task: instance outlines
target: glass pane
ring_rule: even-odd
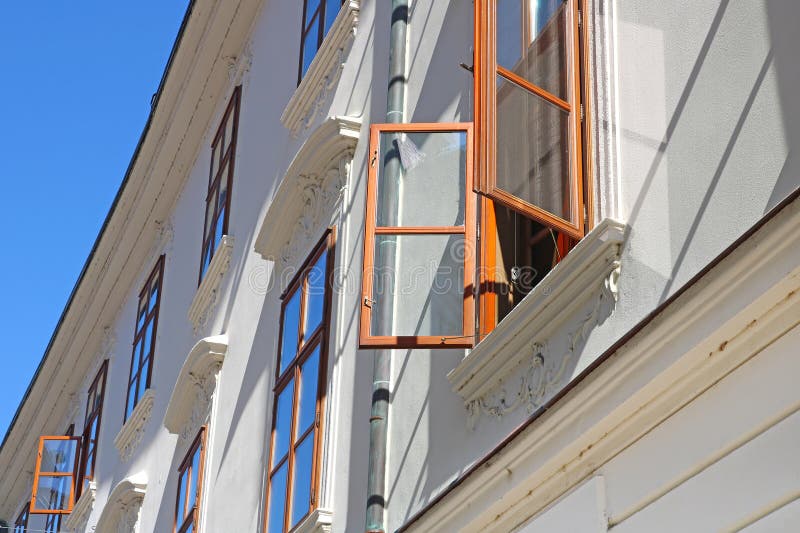
[[[40,476],[38,481],[35,504],[35,508],[39,510],[68,510],[71,491],[71,476]]]
[[[282,340],[282,344],[280,358],[280,368],[279,373],[282,374],[290,362],[293,360],[298,348],[298,332],[300,313],[300,301],[301,291],[297,290],[291,297],[289,301],[284,308]]]
[[[207,199],[206,215],[205,224],[204,237],[208,237],[211,228],[214,221],[214,215],[216,211],[215,207],[216,207],[218,200],[218,189],[219,188],[215,187],[213,193],[211,193]]]
[[[274,473],[270,481],[269,496],[268,533],[282,533],[283,529],[286,498],[288,463],[284,463],[279,470]]]
[[[129,385],[127,405],[126,406],[126,421],[129,417],[134,408],[136,403],[136,393],[138,382],[138,378],[134,375],[134,381]]]
[[[310,508],[311,484],[313,462],[314,436],[313,432],[297,447],[294,466],[292,511],[291,518],[290,527],[294,527],[308,512]]]
[[[224,209],[221,209],[218,216],[216,223],[214,241],[215,246],[215,250],[220,243],[224,233],[224,222],[225,216]]]
[[[150,293],[148,308],[149,306],[149,312],[152,312],[155,308],[157,303],[158,297],[158,279],[157,277],[153,280],[153,284]]]
[[[274,446],[272,467],[280,461],[285,456],[289,449],[293,398],[294,396],[294,382],[290,381],[289,383],[278,396],[276,414],[276,420],[274,426]]]
[[[302,75],[304,76],[311,64],[316,54],[318,44],[319,32],[319,19],[316,19],[312,24],[302,43]]]
[[[305,17],[305,26],[307,27],[309,23],[315,14],[320,4],[320,0],[306,0]]]
[[[231,146],[233,137],[234,116],[235,110],[231,109],[230,113],[227,118],[225,130],[225,140],[224,138],[225,146],[225,152]]]
[[[135,379],[135,374],[138,372],[140,361],[141,352],[143,347],[144,341],[144,337],[141,337],[138,342],[134,346],[132,356],[132,371],[131,380]]]
[[[154,320],[151,320],[146,327],[143,337],[143,343],[142,352],[144,357],[148,357],[151,352],[152,346],[152,336],[154,328]]]
[[[567,221],[574,221],[571,205],[570,165],[569,150],[569,114],[516,85],[498,76],[499,87],[497,95],[497,163],[496,178],[498,187],[528,203],[541,208]]]
[[[186,487],[188,475],[188,471],[184,470],[181,474],[179,479],[178,490],[178,505],[177,510],[179,523],[182,522],[185,517],[186,511]]]
[[[301,370],[301,384],[299,404],[298,408],[299,412],[297,436],[301,435],[315,422],[318,379],[319,374],[320,354],[319,344],[310,356],[303,364]]]
[[[138,385],[137,400],[142,398],[146,389],[147,385],[147,380],[150,363],[150,357],[144,359],[142,367],[140,373]]]
[[[563,0],[497,0],[497,64],[564,100],[568,100],[567,21],[567,2]]]
[[[228,174],[229,162],[220,177],[220,182],[218,198],[217,202],[218,204],[218,212],[223,211],[226,206],[227,199],[228,179]]]
[[[192,508],[196,505],[198,494],[197,495],[200,469],[200,448],[198,447],[193,456],[191,466],[191,479],[189,493],[188,507]]]
[[[466,161],[467,135],[465,131],[413,133],[380,133],[381,166],[378,177],[377,200],[377,226],[459,226],[464,224],[465,211]]]
[[[63,440],[44,440],[42,448],[42,454],[40,466],[40,472],[46,472],[71,473],[74,467],[77,450],[77,441],[73,440],[61,439]]]
[[[304,329],[306,339],[314,332],[321,323],[323,319],[326,283],[327,254],[323,253],[315,265],[309,270],[308,277],[305,316],[305,325]]]
[[[205,248],[205,252],[203,258],[201,268],[201,278],[203,277],[210,263],[211,259],[212,249],[211,244]]]
[[[463,334],[464,262],[464,235],[376,235],[375,243],[373,305],[371,330],[373,335],[422,336],[457,336]]]
[[[326,0],[325,24],[324,29],[324,34],[326,35],[333,24],[341,8],[342,4],[342,0]]]

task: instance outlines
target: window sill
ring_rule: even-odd
[[[114,443],[123,461],[127,461],[132,455],[143,436],[145,426],[150,417],[154,401],[154,389],[147,389],[144,394],[135,407],[129,418],[122,427],[115,439]]]
[[[290,532],[293,533],[330,533],[332,526],[332,511],[321,509],[315,509]]]
[[[569,254],[520,303],[447,375],[455,391],[462,397],[469,412],[471,426],[482,412],[499,418],[525,404],[531,410],[544,402],[546,396],[560,386],[564,377],[564,363],[574,350],[579,337],[584,338],[590,328],[599,322],[599,303],[610,300],[616,302],[620,252],[626,228],[624,224],[606,218],[583,238]],[[568,354],[558,354],[558,365],[547,352],[545,340],[568,322],[575,322],[568,341]],[[576,316],[579,310],[599,293],[598,304],[588,316]],[[503,386],[523,368],[521,385],[515,380],[511,394]]]
[[[216,302],[221,281],[229,266],[234,240],[233,236],[225,235],[221,240],[216,250],[203,279],[200,284],[189,308],[188,317],[195,331],[204,326],[208,317],[208,313]]]
[[[184,363],[177,380],[164,417],[164,425],[171,433],[179,435],[183,438],[188,438],[193,436],[206,420],[210,411],[211,401],[216,385],[216,374],[221,369],[228,347],[228,339],[226,334],[202,339],[193,347]]]
[[[79,531],[85,528],[94,505],[96,494],[96,483],[92,480],[75,503],[71,514],[65,519],[65,526],[67,530],[75,531]]]
[[[323,104],[335,88],[341,75],[346,57],[354,40],[360,7],[360,0],[345,0],[344,4],[323,41],[305,75],[292,96],[283,112],[280,120],[295,137],[302,128],[307,128],[313,123]]]

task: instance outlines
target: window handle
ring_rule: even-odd
[[[474,65],[468,65],[465,63],[460,61],[459,66],[462,68],[474,74]]]
[[[364,305],[369,308],[373,308],[372,307],[376,302],[376,301],[368,297],[364,297]]]

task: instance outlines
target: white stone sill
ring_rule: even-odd
[[[80,528],[82,524],[86,523],[93,508],[96,496],[96,483],[92,480],[82,493],[80,497],[74,506],[71,514],[65,519],[65,526],[67,530],[76,530]]]
[[[115,446],[119,452],[123,461],[129,458],[138,442],[145,425],[149,419],[154,401],[155,394],[153,389],[147,389],[136,405],[130,416],[120,430],[114,441]]]
[[[318,508],[313,511],[293,529],[292,528],[291,533],[328,533],[331,531],[332,523],[332,511]]]
[[[231,258],[234,241],[233,236],[225,235],[221,240],[208,267],[189,308],[188,317],[194,328],[196,330],[201,326],[208,310],[215,302],[219,286],[224,275],[228,268]]]
[[[335,85],[341,73],[341,66],[352,42],[357,24],[361,0],[346,0],[318,50],[303,78],[287,104],[280,119],[293,135],[297,134],[303,126],[308,127],[315,114],[314,107],[320,105],[321,96]],[[337,69],[337,62],[341,63]]]
[[[571,318],[581,305],[586,302],[593,289],[604,281],[618,266],[621,244],[624,238],[626,225],[610,219],[604,219],[584,237],[568,255],[499,323],[495,329],[473,348],[469,354],[448,374],[448,379],[467,405],[501,386],[505,378],[514,371],[528,354],[525,348],[532,339],[543,338]]]

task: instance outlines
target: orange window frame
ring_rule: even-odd
[[[588,41],[584,25],[580,24],[584,0],[565,0],[568,5],[568,83],[571,89],[568,102],[497,64],[496,39],[497,0],[475,0],[474,46],[475,54],[474,76],[476,145],[476,181],[475,190],[514,210],[575,239],[582,239],[593,218],[592,200],[593,195],[588,154],[591,150],[589,128],[587,57]],[[498,75],[570,114],[570,208],[575,214],[575,221],[568,221],[528,202],[498,187],[496,171],[496,133],[497,95],[495,79]]]
[[[269,533],[270,505],[273,477],[285,464],[287,471],[284,490],[283,531],[289,531],[291,527],[295,457],[297,449],[309,438],[313,438],[310,505],[305,517],[316,509],[321,481],[321,453],[323,426],[323,418],[326,396],[328,349],[331,309],[331,292],[333,284],[333,270],[335,239],[335,229],[328,229],[298,271],[281,298],[280,332],[278,338],[272,417],[267,472],[263,530]],[[302,434],[296,435],[299,431],[297,426],[301,389],[297,384],[302,383],[301,368],[319,347],[319,362],[314,423]],[[322,321],[314,331],[305,331],[308,278],[310,271],[325,254],[326,256],[325,287]],[[292,383],[292,404],[288,450],[283,457],[274,458],[279,395]],[[298,319],[297,346],[293,357],[281,373],[280,366],[282,353],[286,310],[291,298],[300,291],[300,307]]]
[[[409,124],[372,124],[370,128],[369,165],[366,212],[359,341],[362,348],[467,348],[473,346],[475,325],[475,299],[474,288],[475,254],[470,251],[476,241],[476,196],[473,192],[474,144],[472,123],[413,123]],[[371,334],[372,306],[374,300],[374,260],[376,235],[463,235],[467,249],[464,255],[464,289],[462,334],[455,336],[380,336]],[[383,227],[377,226],[377,198],[379,163],[379,142],[381,133],[422,133],[463,131],[467,133],[466,154],[465,215],[464,226],[443,226]]]
[[[34,476],[32,494],[30,503],[29,514],[70,514],[74,506],[76,498],[77,472],[79,464],[81,444],[81,437],[65,436],[61,436],[41,436],[39,440],[37,458]],[[37,509],[36,504],[39,481],[41,477],[59,477],[70,478],[70,490],[66,509]],[[75,455],[71,471],[55,472],[45,472],[41,471],[44,443],[48,441],[63,441],[66,440],[75,441]]]
[[[206,440],[207,426],[202,426],[181,463],[178,469],[178,491],[176,496],[175,515],[173,529],[173,533],[184,533],[191,525],[193,533],[198,530],[202,503],[201,498],[205,473]],[[195,499],[192,509],[183,509],[182,522],[180,517],[181,487],[184,491],[184,504],[188,506],[189,498],[189,491],[191,487],[191,476],[197,475],[197,482],[195,486]],[[198,473],[192,469],[192,459],[199,450]],[[187,484],[182,488],[181,479],[188,470]]]

